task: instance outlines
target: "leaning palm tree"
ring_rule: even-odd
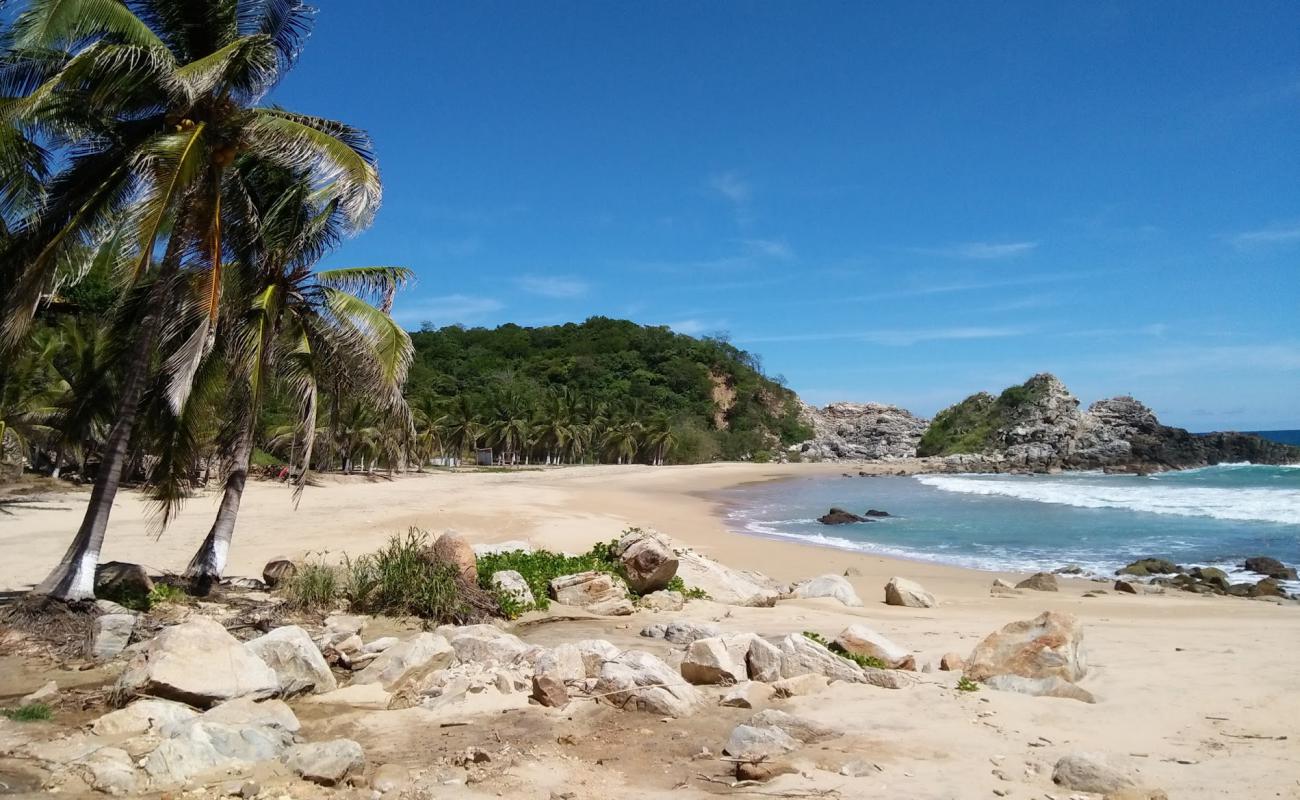
[[[367,225],[379,203],[380,185],[367,137],[344,124],[257,105],[296,60],[314,10],[295,0],[28,0],[0,36],[3,59],[0,82],[0,164],[23,163],[24,170],[5,170],[0,179],[0,199],[13,193],[12,171],[24,178],[44,170],[51,174],[39,197],[8,226],[0,258],[4,311],[0,348],[19,342],[41,300],[85,269],[86,252],[115,233],[124,239],[116,265],[125,285],[149,285],[150,303],[123,364],[118,410],[103,449],[103,459],[83,522],[63,559],[35,591],[64,601],[93,598],[93,575],[158,341],[181,271],[198,270],[208,273],[208,324],[196,326],[184,349],[163,361],[172,379],[170,391],[173,406],[182,406],[198,365],[209,349],[218,311],[227,234],[223,211],[232,201],[227,171],[238,158],[252,154],[290,169],[302,169],[345,188],[340,206],[353,229]],[[13,155],[37,144],[49,146],[48,155]]]
[[[345,450],[350,459],[355,451],[373,444],[375,409],[404,411],[401,390],[413,354],[409,336],[384,312],[370,303],[410,280],[411,271],[398,267],[360,267],[313,271],[317,261],[336,242],[344,224],[335,199],[311,184],[305,174],[260,163],[251,157],[234,168],[229,179],[241,186],[232,215],[242,221],[234,240],[244,289],[234,294],[242,307],[230,315],[227,354],[239,378],[233,392],[233,437],[221,503],[209,533],[187,567],[186,577],[201,594],[223,575],[252,456],[257,416],[267,383],[277,377],[297,395],[304,456],[296,485],[304,486],[316,429],[317,387],[329,376],[350,387],[365,387],[368,403],[354,403]],[[405,414],[390,414],[400,430]],[[393,443],[385,440],[385,453],[392,456]]]

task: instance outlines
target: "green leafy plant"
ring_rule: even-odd
[[[188,598],[183,589],[168,583],[156,583],[147,596],[148,607],[152,607],[163,603],[174,602],[183,602]]]
[[[413,528],[403,537],[395,534],[381,550],[344,562],[345,590],[352,611],[376,614],[407,614],[441,622],[478,621],[488,616],[500,614],[499,595],[461,582],[456,567],[430,558],[428,551],[428,536],[423,532]]]
[[[956,689],[961,692],[974,692],[979,691],[980,687],[979,684],[964,676],[962,676],[956,684]]]
[[[885,669],[890,668],[887,664],[876,657],[850,652],[837,642],[830,642],[818,633],[804,630],[803,635],[809,639],[825,647],[831,652],[864,668]]]
[[[43,703],[32,703],[20,707],[1,710],[0,714],[13,721],[22,722],[51,720],[53,714],[51,707]]]
[[[696,587],[688,587],[680,575],[675,575],[668,583],[665,588],[670,591],[675,591],[681,593],[686,599],[711,599],[710,595],[703,589]]]

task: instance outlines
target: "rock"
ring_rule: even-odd
[[[1245,569],[1271,578],[1283,580],[1297,580],[1297,570],[1284,564],[1276,559],[1270,557],[1259,556],[1246,559],[1243,565]]]
[[[151,698],[142,698],[123,708],[107,713],[96,720],[91,726],[92,733],[101,736],[126,736],[160,732],[163,728],[195,719],[199,716],[198,712],[187,705],[167,700]]]
[[[786,586],[760,573],[733,569],[690,549],[677,547],[676,552],[679,562],[677,573],[688,586],[702,590],[714,601],[725,604],[758,607],[772,607],[786,591]]]
[[[841,732],[829,726],[804,717],[800,717],[777,709],[767,709],[754,714],[747,724],[757,727],[774,727],[801,743],[815,743],[841,735]]]
[[[747,782],[767,782],[783,775],[797,773],[798,769],[789,763],[765,761],[761,763],[751,762],[740,762],[735,765],[735,776],[738,781]]]
[[[1169,800],[1167,793],[1159,789],[1129,788],[1107,793],[1102,800]]]
[[[631,528],[621,536],[611,552],[618,558],[628,585],[635,593],[644,594],[665,588],[671,579],[676,576],[679,562],[673,549],[671,540],[654,531]]]
[[[307,692],[328,692],[337,688],[337,682],[323,656],[307,632],[299,626],[290,625],[278,628],[245,643],[245,647],[275,671],[281,695],[288,697]]]
[[[440,633],[444,631],[456,655],[461,662],[478,662],[488,664],[512,665],[519,662],[537,649],[512,634],[503,631],[491,625],[482,624],[453,628],[439,628]]]
[[[266,586],[273,589],[297,575],[297,565],[286,557],[277,557],[268,561],[265,565],[262,572],[262,579]]]
[[[805,674],[779,680],[772,683],[772,687],[776,697],[785,698],[814,694],[828,688],[829,680],[823,675],[812,673]]]
[[[752,761],[761,761],[783,755],[798,748],[799,744],[795,739],[780,729],[772,726],[758,727],[751,725],[738,725],[731,733],[723,749],[723,753],[737,759]]]
[[[887,518],[892,516],[890,513],[882,510],[873,509],[869,509],[863,513],[865,517],[872,518]]]
[[[763,683],[751,680],[738,683],[726,690],[719,699],[719,706],[752,709],[754,704],[765,700],[772,696],[773,692],[772,688]]]
[[[430,554],[433,559],[451,566],[456,569],[462,581],[472,584],[477,584],[477,562],[474,550],[465,538],[453,531],[447,531],[436,540],[430,549]]]
[[[292,734],[297,733],[301,726],[296,716],[287,704],[277,699],[257,701],[247,697],[242,697],[222,703],[203,713],[199,719],[205,722],[215,722],[242,728],[256,727],[271,728],[278,728]],[[192,720],[183,720],[164,726],[163,733],[166,735],[184,725],[191,724]]]
[[[37,704],[53,705],[57,702],[59,695],[59,688],[56,681],[48,681],[38,689],[20,699],[17,705],[22,706]]]
[[[327,631],[332,634],[336,634],[339,640],[355,635],[359,635],[370,621],[371,617],[364,615],[340,615],[326,616],[324,623]]]
[[[527,582],[519,572],[514,570],[503,570],[492,573],[491,584],[503,595],[512,599],[523,608],[532,608],[536,603],[534,596]]]
[[[538,673],[532,676],[532,690],[531,697],[541,705],[547,707],[563,708],[567,705],[570,699],[566,683],[553,674]]]
[[[112,561],[99,564],[95,570],[94,589],[95,593],[109,598],[122,597],[147,597],[154,587],[154,583],[141,565],[123,562]]]
[[[964,660],[958,653],[949,652],[942,656],[939,663],[939,669],[943,671],[963,671],[965,664]]]
[[[549,707],[564,707],[569,701],[568,685],[577,685],[589,676],[581,649],[576,644],[564,643],[544,652],[537,658],[532,679],[532,696],[539,704]]]
[[[97,750],[80,763],[87,783],[95,790],[112,795],[134,794],[138,788],[139,780],[132,757],[126,751],[115,747],[104,747]]]
[[[1054,574],[1063,575],[1081,575],[1084,573],[1084,569],[1080,565],[1074,564],[1070,564],[1053,570]]]
[[[94,618],[89,653],[90,657],[97,661],[111,660],[119,655],[127,646],[137,621],[137,617],[129,612],[120,614],[105,614]]]
[[[812,598],[829,597],[837,600],[846,606],[859,607],[863,604],[850,583],[844,577],[837,575],[824,575],[796,584],[792,589],[792,593],[795,597],[804,598]]]
[[[1191,575],[1200,580],[1214,582],[1221,582],[1224,587],[1228,584],[1229,578],[1228,574],[1224,571],[1220,569],[1212,567],[1196,567],[1191,570]]]
[[[911,607],[916,608],[930,608],[936,605],[935,596],[924,590],[921,585],[913,581],[899,577],[892,577],[885,587],[885,601],[887,605]]]
[[[285,754],[284,763],[294,773],[311,782],[327,786],[336,785],[349,775],[363,773],[365,766],[365,757],[361,746],[354,741],[346,739],[336,739],[329,741],[296,745]]]
[[[914,656],[907,650],[865,625],[857,624],[848,627],[835,639],[835,643],[848,652],[877,659],[885,664],[887,668],[912,670],[916,668]]]
[[[1113,589],[1117,592],[1132,594],[1139,594],[1138,588],[1132,583],[1121,579],[1117,579],[1114,584]]]
[[[915,680],[902,670],[890,669],[863,668],[862,682],[882,688],[897,690],[910,687]]]
[[[675,644],[688,644],[699,639],[721,636],[721,630],[718,626],[711,623],[702,623],[689,620],[678,620],[670,623],[659,623],[643,628],[639,635],[649,638],[661,638]]]
[[[1039,572],[1024,580],[1016,584],[1015,588],[1020,589],[1029,589],[1039,591],[1046,591],[1055,592],[1059,590],[1059,585],[1056,577],[1053,573]]]
[[[738,653],[728,649],[725,640],[719,637],[696,640],[689,645],[680,667],[682,677],[693,684],[720,684],[729,685],[745,681],[749,675],[745,659],[748,649],[747,645]]]
[[[280,683],[275,671],[226,631],[219,623],[205,617],[192,617],[189,621],[166,628],[137,651],[119,678],[115,689],[121,695],[147,695],[176,700],[201,707],[242,696],[267,697],[279,691]]]
[[[307,701],[315,704],[345,706],[362,709],[387,710],[392,702],[392,695],[380,682],[354,683],[348,686],[326,693],[311,696]]]
[[[832,507],[828,513],[818,518],[818,522],[825,525],[836,525],[869,522],[870,520],[865,517],[854,514],[837,507]]]
[[[594,639],[578,640],[575,645],[582,657],[586,678],[596,678],[606,662],[617,659],[622,651],[608,641]]]
[[[1073,615],[1057,612],[1045,612],[1034,619],[1013,622],[985,638],[975,649],[968,660],[965,673],[968,678],[981,681],[993,675],[1012,674],[1030,678],[1057,677],[1070,682],[1076,682],[1085,676],[1087,670],[1081,625]]]
[[[173,735],[165,739],[144,760],[144,768],[157,785],[180,783],[200,774],[252,762],[276,759],[292,742],[292,735],[276,727],[251,727],[245,728],[200,720],[179,726]]]
[[[1119,791],[1134,786],[1134,781],[1130,776],[1126,767],[1105,754],[1084,752],[1073,752],[1059,759],[1054,768],[1052,776],[1053,782],[1069,790],[1102,794]]]
[[[374,640],[363,645],[361,649],[361,653],[381,653],[393,646],[399,644],[400,640],[396,637],[388,636]]]
[[[880,770],[869,762],[862,760],[854,760],[843,765],[838,770],[839,774],[849,777],[864,777],[873,775]]]
[[[750,641],[745,659],[748,674],[751,680],[769,683],[779,680],[781,676],[783,654],[781,649],[764,639],[755,635]]]
[[[1072,699],[1091,704],[1097,702],[1094,695],[1076,684],[1054,676],[1034,678],[1008,674],[993,675],[983,680],[983,685],[1001,691],[1014,692],[1039,697],[1050,697],[1064,699]]]
[[[862,577],[863,574],[861,570],[855,567],[847,567],[842,574],[845,577]]]
[[[779,645],[782,655],[781,675],[784,679],[807,673],[816,673],[831,679],[855,682],[863,682],[863,672],[856,664],[830,652],[827,648],[800,634],[791,633],[782,639]]]
[[[410,785],[411,779],[410,769],[404,765],[396,764],[383,764],[376,769],[370,780],[371,787],[382,794],[386,794],[405,789]]]
[[[618,577],[596,571],[590,571],[558,577],[549,582],[550,597],[557,602],[582,608],[590,613],[607,616],[619,616],[631,614],[634,610],[626,585]]]
[[[801,406],[801,418],[814,432],[814,438],[801,444],[799,449],[807,458],[831,461],[842,460],[911,458],[916,456],[918,444],[928,425],[928,421],[898,407],[874,403],[833,403],[820,409],[806,405]]]
[[[692,713],[704,702],[698,691],[661,660],[647,653],[633,650],[622,653],[616,659],[604,662],[593,692],[604,696],[601,701],[626,710],[640,710],[664,716],[681,717]]]
[[[651,611],[664,612],[673,612],[683,610],[686,601],[684,595],[680,592],[668,590],[660,590],[642,596],[637,602],[638,606]]]
[[[1117,574],[1125,574],[1141,577],[1159,574],[1171,574],[1184,572],[1182,568],[1170,561],[1158,558],[1144,558],[1133,562],[1117,571]]]
[[[1276,580],[1271,578],[1265,578],[1256,583],[1251,591],[1250,596],[1255,597],[1287,597],[1286,592]]]
[[[451,663],[456,656],[456,652],[444,636],[426,632],[417,635],[406,641],[388,648],[353,678],[353,684],[378,683],[386,690],[391,692],[438,669],[444,668]]]

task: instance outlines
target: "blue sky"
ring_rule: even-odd
[[[725,331],[810,401],[873,400],[896,403],[928,415],[978,389],[999,389],[1043,369],[1057,373],[1085,401],[1128,392],[1151,404],[1165,421],[1195,429],[1300,427],[1300,6],[1292,0],[1226,3],[1148,2],[849,3],[699,2],[468,3],[322,0],[316,30],[298,68],[272,98],[295,109],[342,118],[373,133],[385,182],[385,202],[374,227],[330,257],[330,264],[405,264],[420,276],[394,309],[404,324],[553,324],[603,313],[699,334]]]

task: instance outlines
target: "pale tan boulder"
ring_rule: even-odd
[[[925,590],[920,584],[902,577],[892,577],[885,587],[885,601],[887,605],[917,608],[930,608],[936,605],[936,601],[933,595]]]
[[[673,549],[671,540],[654,531],[633,528],[623,534],[613,548],[614,555],[618,558],[624,574],[631,589],[639,594],[644,594],[665,588],[671,579],[676,576],[679,562]]]
[[[447,531],[436,540],[430,549],[431,558],[455,568],[462,581],[473,584],[477,584],[477,562],[474,549],[464,537],[453,531]]]
[[[635,610],[626,585],[620,578],[601,572],[589,571],[555,578],[549,583],[549,594],[556,602],[581,608],[591,613],[604,616],[620,616],[632,614]]]
[[[848,627],[837,636],[835,643],[848,652],[877,659],[883,663],[887,668],[912,670],[916,669],[915,658],[909,651],[868,626],[861,624],[855,624]]]
[[[186,622],[164,629],[135,653],[116,683],[116,691],[123,696],[142,695],[174,700],[201,707],[206,707],[241,696],[268,697],[280,692],[280,681],[274,670],[230,634],[219,622],[203,617],[195,617]]]

